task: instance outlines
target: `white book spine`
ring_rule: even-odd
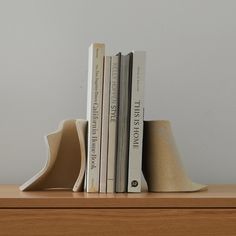
[[[88,80],[88,90],[87,109],[88,131],[87,163],[86,182],[86,188],[87,192],[99,192],[100,153],[101,143],[101,131],[102,109],[102,100],[103,78],[103,60],[105,53],[105,45],[95,43],[90,46],[89,51],[89,57]]]
[[[111,193],[115,192],[115,167],[116,157],[117,135],[117,126],[118,104],[118,97],[119,75],[119,57],[117,56],[112,56],[111,61],[111,74],[110,91],[110,95],[109,116],[109,121],[108,142],[108,156],[107,177],[107,193]]]
[[[128,179],[128,192],[141,192],[141,184],[142,162],[142,157],[143,135],[143,116],[144,116],[143,112],[144,88],[145,66],[145,52],[135,51],[133,54],[132,78],[131,99],[131,111],[130,120],[129,155]]]
[[[108,147],[108,137],[109,119],[109,115],[110,87],[111,64],[111,58],[110,56],[106,56],[104,62],[104,73],[103,94],[103,99],[102,120],[102,130],[101,149],[101,153],[100,182],[100,192],[102,193],[106,193],[107,187],[107,167]]]

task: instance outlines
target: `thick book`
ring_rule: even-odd
[[[117,140],[117,124],[118,108],[118,104],[119,76],[119,56],[112,56],[111,59],[111,72],[110,91],[110,95],[109,114],[109,118],[108,139],[108,153],[107,174],[107,193],[111,193],[115,192],[115,164],[116,160]]]
[[[111,68],[111,57],[109,56],[105,56],[104,61],[104,72],[103,93],[103,97],[102,118],[102,132],[101,147],[101,151],[100,180],[100,192],[102,193],[106,193],[107,185],[107,167],[108,147],[108,138],[109,118],[109,113],[110,93],[110,88]]]
[[[131,102],[130,125],[129,148],[129,154],[128,177],[128,192],[141,192],[141,175],[142,157],[143,135],[143,118],[144,114],[143,110],[144,90],[145,65],[145,52],[139,51],[135,51],[131,54],[132,62],[132,75],[131,98]]]
[[[130,104],[131,100],[130,96],[131,92],[130,90],[131,86],[131,76],[129,68],[130,64],[130,55],[120,55],[120,71],[119,75],[120,79],[119,88],[119,100],[118,123],[117,147],[116,170],[116,192],[127,192],[128,167],[129,136],[130,116]]]
[[[95,43],[90,46],[89,51],[89,56],[88,79],[88,88],[87,109],[88,131],[87,163],[86,180],[86,188],[87,192],[99,192],[100,153],[101,143],[101,130],[102,108],[102,100],[103,78],[103,59],[105,55],[105,45],[103,44]]]

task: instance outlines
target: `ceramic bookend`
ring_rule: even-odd
[[[192,182],[187,175],[181,162],[180,156],[178,152],[172,132],[170,121],[144,121],[144,134],[143,165],[143,172],[148,185],[148,190],[151,192],[192,192],[202,190],[207,188],[207,186],[195,183]]]
[[[48,150],[48,160],[45,166],[42,170],[29,180],[21,186],[20,185],[20,190],[25,191],[57,189],[69,189],[75,191],[83,191],[83,182],[85,173],[86,157],[87,124],[87,121],[83,120],[64,120],[59,126],[58,130],[53,133],[49,134],[46,138],[46,142]]]

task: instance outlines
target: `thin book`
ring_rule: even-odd
[[[110,92],[110,88],[111,68],[111,57],[109,56],[105,56],[104,61],[104,72],[103,93],[103,97],[102,118],[102,128],[101,149],[101,155],[100,176],[100,192],[102,193],[106,193],[107,185],[107,168],[108,148],[108,136],[109,120],[109,116]]]
[[[117,147],[116,170],[116,192],[127,192],[128,167],[129,135],[130,117],[130,113],[131,89],[130,91],[131,85],[131,76],[129,68],[130,66],[130,55],[120,55],[120,71],[119,75],[120,79],[119,88],[119,100],[118,123]]]
[[[116,162],[117,142],[117,125],[118,109],[118,105],[119,77],[119,56],[112,56],[111,59],[111,71],[110,92],[110,97],[109,114],[109,118],[108,139],[108,152],[107,173],[107,193],[111,193],[115,192],[115,166]]]

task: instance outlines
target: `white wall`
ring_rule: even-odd
[[[87,69],[87,49],[91,42],[105,42],[107,46],[107,53],[112,54],[121,50],[125,53],[133,49],[147,50],[147,70],[145,106],[145,119],[170,119],[173,125],[174,133],[186,167],[191,177],[196,181],[207,183],[231,183],[236,182],[236,47],[236,1],[232,0],[183,0],[133,1],[121,0],[117,1],[65,0],[0,0],[0,172],[0,183],[22,183],[38,171],[45,164],[46,154],[43,135],[56,129],[60,120],[67,118],[84,118],[86,109]]]

